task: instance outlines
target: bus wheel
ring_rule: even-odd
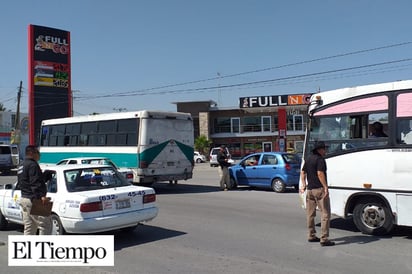
[[[284,182],[280,179],[278,178],[274,178],[276,179],[273,179],[272,183],[272,187],[273,191],[278,192],[276,193],[281,193],[285,191],[286,186]]]
[[[374,200],[364,200],[355,206],[353,216],[353,220],[356,226],[361,232],[365,234],[376,235],[383,235],[387,234],[391,232],[394,226],[393,217],[390,210],[381,202]]]

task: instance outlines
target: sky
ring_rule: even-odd
[[[9,110],[16,111],[19,83],[23,82],[21,111],[28,113],[28,26],[32,24],[70,31],[71,41],[71,69],[74,115],[141,110],[154,110],[177,111],[174,102],[201,101],[214,100],[220,108],[238,108],[240,97],[303,94],[354,86],[412,79],[412,54],[411,19],[412,1],[406,0],[387,1],[383,0],[310,0],[209,0],[205,1],[175,0],[45,0],[39,1],[25,0],[3,1],[0,10],[0,102]]]

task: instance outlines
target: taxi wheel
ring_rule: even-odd
[[[276,193],[281,193],[285,191],[286,187],[285,183],[280,179],[278,178],[274,178],[276,179],[273,179],[272,183],[272,187],[273,191],[278,192]]]
[[[0,230],[3,230],[7,228],[8,222],[3,215],[0,209]]]
[[[65,231],[63,227],[59,217],[57,215],[53,214],[51,215],[52,223],[52,235],[61,235],[65,234]]]

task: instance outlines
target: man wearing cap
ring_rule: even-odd
[[[320,246],[332,246],[336,244],[329,240],[330,214],[330,200],[328,190],[326,169],[327,171],[326,162],[323,156],[325,156],[327,147],[323,141],[317,141],[311,155],[306,159],[301,172],[301,193],[307,190],[306,199],[308,238],[308,242],[320,242]],[[316,237],[315,223],[316,211],[317,206],[321,212],[321,238]]]

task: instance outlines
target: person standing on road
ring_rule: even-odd
[[[21,190],[22,196],[20,200],[20,204],[23,212],[24,235],[36,235],[38,228],[40,235],[51,235],[52,229],[51,216],[43,216],[31,215],[30,213],[32,206],[32,201],[35,199],[39,199],[44,203],[48,203],[49,199],[46,197],[47,191],[47,187],[45,181],[45,177],[38,163],[40,156],[38,148],[32,145],[28,145],[25,150],[25,159],[22,165],[18,169],[17,173],[18,181],[18,185]]]
[[[323,140],[316,143],[311,155],[306,159],[301,172],[301,193],[307,190],[306,199],[308,238],[308,242],[320,242],[320,246],[332,246],[336,244],[329,240],[329,235],[330,219],[331,215],[330,210],[330,200],[328,191],[327,176],[326,170],[327,170],[326,162],[324,158],[327,148]],[[316,210],[317,206],[321,212],[321,238],[319,239],[316,235],[315,224]]]
[[[226,153],[226,147],[222,145],[218,154],[217,155],[217,162],[219,163],[221,170],[222,176],[221,174],[220,181],[220,189],[226,191],[231,188],[230,187],[230,177],[228,168],[231,164],[228,161],[228,157]]]

